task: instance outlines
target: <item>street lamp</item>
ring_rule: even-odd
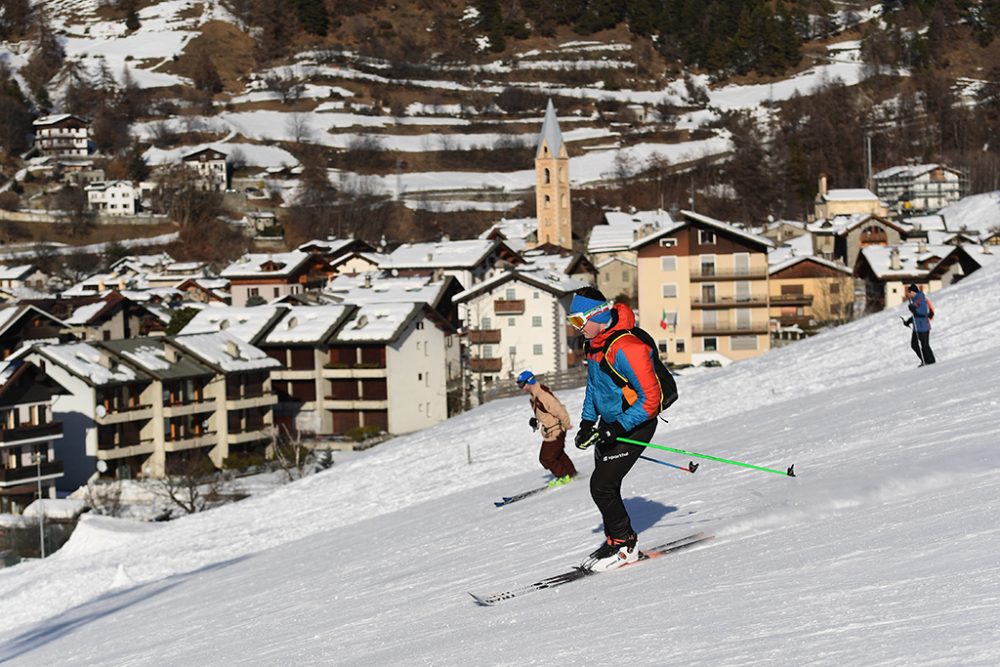
[[[35,456],[36,468],[36,476],[38,500],[39,524],[40,556],[43,560],[45,557],[44,521],[44,508],[42,500],[41,470],[42,452],[36,449]]]

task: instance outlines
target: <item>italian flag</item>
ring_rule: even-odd
[[[667,314],[663,309],[661,319],[659,323],[660,328],[664,330],[668,329]]]

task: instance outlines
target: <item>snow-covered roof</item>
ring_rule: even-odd
[[[894,166],[877,172],[874,176],[875,179],[883,179],[899,177],[903,177],[916,178],[931,171],[938,169],[943,169],[956,172],[959,171],[938,163],[929,163],[927,164]]]
[[[842,264],[818,256],[810,255],[799,255],[797,256],[791,256],[780,262],[769,264],[769,275],[773,276],[778,273],[795,265],[804,261],[810,261],[840,272],[850,276],[853,272],[852,269]]]
[[[914,230],[922,230],[927,231],[932,230],[945,231],[946,227],[944,218],[938,214],[930,214],[932,215],[912,216],[899,220],[900,225],[907,225]]]
[[[36,270],[34,265],[30,264],[25,265],[11,266],[0,266],[0,280],[20,280],[26,278]]]
[[[448,284],[447,280],[432,281],[429,276],[397,277],[357,275],[339,275],[329,282],[324,291],[347,303],[360,305],[374,303],[425,303],[434,306],[439,302],[442,292]]]
[[[220,275],[226,278],[259,277],[267,277],[286,276],[291,274],[313,256],[309,253],[300,251],[292,251],[284,253],[248,253],[235,262],[226,267]]]
[[[22,515],[31,518],[41,515],[48,519],[72,520],[88,509],[87,501],[80,499],[63,498],[59,499],[51,498],[42,498],[34,501],[24,509]]]
[[[145,375],[127,364],[121,363],[108,352],[101,350],[88,342],[75,342],[58,345],[47,345],[36,347],[37,352],[63,367],[71,373],[95,386],[128,382],[138,379],[145,379]]]
[[[919,264],[935,257],[942,259],[955,250],[955,246],[949,245],[909,244],[902,244],[897,246],[868,246],[861,249],[860,253],[865,259],[876,276],[881,279],[904,278],[909,278],[926,274],[933,267],[921,268]],[[898,248],[900,269],[892,269],[892,252]]]
[[[194,359],[189,355],[168,354],[166,347],[168,341],[164,336],[107,341],[100,342],[101,346],[119,355],[135,366],[155,377],[162,379],[187,378],[212,374],[212,370]]]
[[[74,118],[82,122],[86,122],[81,118],[72,114],[54,114],[41,117],[35,120],[32,124],[36,127],[41,127],[49,125],[54,125],[71,118]]]
[[[104,309],[108,305],[106,301],[101,300],[90,304],[86,304],[75,309],[71,315],[66,319],[66,323],[72,325],[85,325],[89,323],[91,319]]]
[[[402,268],[436,268],[467,269],[477,266],[500,244],[496,241],[481,239],[468,239],[421,243],[405,243],[390,253],[388,262],[382,265],[383,269]]]
[[[811,234],[807,233],[797,237],[783,241],[781,245],[771,249],[768,253],[768,259],[769,265],[773,266],[785,262],[793,257],[811,256],[813,253],[813,242]]]
[[[862,223],[870,219],[876,219],[881,223],[896,229],[902,229],[899,225],[891,221],[881,217],[869,214],[845,214],[815,220],[807,225],[807,230],[811,233],[844,235]]]
[[[546,109],[544,118],[537,142],[536,153],[536,159],[542,156],[542,152],[543,146],[547,145],[550,155],[554,157],[559,157],[563,144],[563,138],[559,126],[554,106],[550,97]]]
[[[362,306],[355,311],[351,320],[344,324],[332,339],[337,342],[387,342],[395,340],[403,328],[415,314],[423,310],[426,306],[414,303],[369,303]]]
[[[544,290],[559,296],[563,296],[590,284],[572,277],[560,271],[553,271],[548,269],[529,271],[515,269],[503,272],[455,295],[453,299],[456,303],[468,300],[475,296],[492,290],[507,282],[519,281]]]
[[[588,242],[588,253],[614,252],[628,250],[637,239],[637,235],[645,230],[649,233],[668,227],[674,226],[674,221],[666,211],[658,210],[629,212],[609,211],[604,214],[604,220],[608,223],[595,225],[591,230]]]
[[[218,332],[175,336],[172,340],[176,345],[188,351],[204,362],[221,369],[225,372],[232,372],[267,369],[281,367],[280,362],[268,356],[260,349],[226,331],[216,331]]]
[[[344,304],[337,305],[313,306],[295,306],[287,308],[280,319],[259,343],[263,344],[312,344],[324,342],[332,332],[352,310],[352,306]]]
[[[599,270],[600,270],[614,263],[622,263],[633,267],[637,267],[637,261],[619,255],[615,256],[609,256],[594,266]]]
[[[195,315],[181,331],[180,335],[211,333],[225,331],[247,342],[255,342],[267,330],[280,314],[282,307],[269,305],[250,307],[236,307],[221,305],[210,305]]]
[[[684,227],[690,222],[698,222],[725,233],[731,234],[754,244],[763,246],[769,249],[774,247],[774,242],[767,238],[741,229],[728,223],[691,211],[684,210],[680,212],[685,220],[669,225],[635,241],[628,248],[635,250],[655,241],[661,237],[674,232]]]
[[[848,189],[830,189],[823,196],[824,201],[879,201],[878,196],[870,190],[863,188],[852,188]]]

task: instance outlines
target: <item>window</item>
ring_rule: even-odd
[[[493,345],[484,345],[482,348],[482,358],[493,358]]]
[[[543,344],[534,344],[532,350],[533,356],[539,356],[543,355]]]
[[[424,322],[422,321],[417,322],[417,323],[415,328],[418,330],[423,330],[424,328]]]
[[[661,271],[666,272],[671,272],[676,271],[677,265],[677,258],[674,256],[665,256],[661,258]]]
[[[738,253],[733,255],[734,271],[736,275],[741,276],[749,275],[750,271],[750,253]]]
[[[516,325],[516,319],[513,317],[508,317],[507,320],[507,325],[510,327],[515,327]]]
[[[486,329],[490,329],[492,325],[492,319],[489,317],[484,317],[480,319],[481,328]]]
[[[677,238],[661,238],[659,241],[659,247],[676,247],[677,243]]]
[[[730,340],[730,344],[731,350],[757,350],[757,336],[733,336]]]
[[[630,272],[626,270],[622,272],[622,279],[625,283],[626,282],[630,281]]]
[[[700,257],[701,276],[715,276],[715,255],[705,255]]]
[[[685,341],[682,339],[678,339],[675,344],[677,353],[685,353]]]
[[[257,288],[249,288],[248,291],[248,297],[260,296],[259,295],[259,289]]]
[[[703,351],[710,352],[717,351],[717,339],[713,337],[714,338],[703,338]]]
[[[840,294],[840,283],[832,282],[829,286],[829,294]]]
[[[273,291],[273,297],[277,299],[280,295],[280,288],[274,286]]]
[[[512,300],[516,299],[516,288],[507,288],[505,294],[505,298],[508,300]]]
[[[662,354],[666,354],[668,351],[668,341],[664,340],[658,340],[657,345],[658,351]]]
[[[544,183],[548,185],[551,181],[551,173],[549,168],[545,168],[544,171]]]
[[[677,285],[672,283],[667,284],[663,284],[662,287],[661,296],[664,298],[677,298]]]
[[[711,245],[716,243],[716,236],[713,231],[703,230],[698,230],[698,236],[699,244],[704,245]]]
[[[545,195],[544,197],[543,208],[547,209],[550,208],[551,201],[551,197],[549,195]]]
[[[532,327],[541,327],[542,325],[542,317],[540,316],[532,316],[531,323],[532,323]]]
[[[508,356],[513,357],[515,357],[517,353],[517,349],[516,346],[509,346],[508,349]]]
[[[540,292],[536,290],[536,291],[533,292],[533,299],[539,299],[540,297]]]

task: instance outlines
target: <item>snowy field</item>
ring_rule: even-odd
[[[475,607],[467,591],[487,594],[564,571],[598,545],[602,529],[584,481],[497,510],[494,499],[544,483],[525,398],[499,400],[419,433],[403,436],[272,494],[165,524],[141,524],[99,517],[86,517],[66,547],[49,559],[0,571],[0,661],[12,665],[231,665],[235,664],[462,665],[591,664],[610,655],[616,663],[651,665],[994,665],[999,663],[1000,535],[996,514],[1000,469],[997,378],[1000,374],[1000,272],[994,268],[935,295],[934,348],[940,363],[920,370],[896,310],[867,318],[747,362],[680,376],[680,398],[654,442],[775,468],[796,464],[796,479],[705,461],[694,476],[641,460],[622,488],[643,546],[704,530],[717,538],[701,547],[487,608]],[[578,415],[583,391],[561,392],[572,414]],[[590,454],[570,449],[581,472],[591,471]],[[688,458],[648,449],[648,455],[682,465]]]

